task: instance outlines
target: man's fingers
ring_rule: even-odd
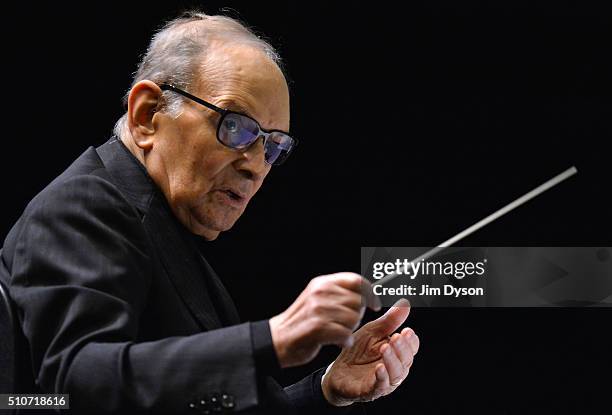
[[[355,310],[345,306],[341,305],[336,305],[329,308],[328,315],[333,317],[333,321],[342,325],[352,331],[354,331],[359,325],[363,316],[363,307],[359,310]]]
[[[361,294],[363,298],[364,305],[375,311],[379,311],[381,308],[381,303],[379,298],[374,294],[371,283],[360,275],[355,273],[344,272],[342,273],[332,274],[335,279],[340,286]]]
[[[337,286],[334,293],[334,303],[341,304],[352,309],[357,310],[364,308],[365,304],[361,295],[361,293],[356,293],[353,291],[343,287]]]
[[[410,304],[408,300],[404,298],[402,298],[393,305],[387,312],[377,319],[369,323],[368,324],[369,328],[373,330],[378,336],[385,337],[390,335],[402,325],[407,318],[410,312]]]
[[[334,322],[329,322],[327,328],[323,334],[322,344],[333,344],[342,347],[352,347],[354,340],[353,335],[353,331],[342,325]]]
[[[380,351],[382,355],[384,364],[389,376],[390,385],[394,386],[400,383],[404,378],[406,374],[407,369],[403,365],[395,351],[393,347],[389,344],[385,344],[381,346]]]
[[[384,395],[388,390],[390,386],[389,376],[385,368],[385,365],[381,363],[376,366],[375,373],[376,381],[374,386],[372,395],[373,395],[374,400],[380,396]]]
[[[418,352],[420,344],[420,340],[419,338],[413,330],[407,327],[401,331],[401,333],[402,337],[406,338],[412,349],[415,355]]]
[[[361,286],[361,292],[365,302],[366,306],[375,311],[379,311],[382,306],[381,301],[379,297],[375,295],[373,290],[372,285],[368,280],[362,277]]]
[[[350,272],[341,272],[339,273],[331,274],[325,277],[331,277],[338,285],[342,287],[358,293],[360,292],[360,285],[363,278],[358,274]]]
[[[403,368],[407,371],[412,364],[415,352],[411,343],[409,339],[405,336],[396,333],[391,337],[390,343],[399,359],[401,363]],[[408,373],[404,373],[405,376]]]

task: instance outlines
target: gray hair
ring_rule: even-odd
[[[265,40],[238,20],[227,16],[219,15],[208,15],[199,11],[190,11],[173,20],[168,21],[154,36],[134,75],[133,82],[123,98],[123,102],[126,107],[130,90],[138,82],[146,79],[156,83],[170,83],[182,89],[189,91],[197,83],[199,73],[205,62],[211,41],[220,39],[239,42],[243,44],[249,44],[265,53],[280,69],[285,74],[281,58],[277,51]],[[158,111],[164,111],[174,117],[179,117],[184,99],[181,95],[164,91]],[[118,138],[125,138],[127,130],[127,111],[120,118],[115,125],[113,131]]]

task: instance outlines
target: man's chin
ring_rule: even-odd
[[[220,233],[231,229],[234,225],[238,218],[230,218],[226,217],[220,218],[216,218],[192,216],[191,224],[190,228],[191,232],[203,237],[207,240],[213,240],[217,238]]]
[[[212,241],[216,240],[221,232],[219,231],[213,231],[207,230],[204,232],[198,233],[198,235],[202,237],[206,240],[208,241]]]

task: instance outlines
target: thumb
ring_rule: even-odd
[[[411,307],[410,303],[407,299],[403,298],[395,303],[388,311],[377,319],[369,323],[371,331],[372,330],[382,337],[390,335],[396,331],[406,320],[410,312]]]

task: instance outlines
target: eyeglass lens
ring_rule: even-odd
[[[234,113],[227,113],[223,118],[219,127],[218,137],[221,142],[229,147],[237,149],[245,149],[258,139],[260,135],[260,129],[258,124],[250,118],[240,114]],[[265,159],[268,164],[280,164],[286,158],[294,144],[294,140],[286,134],[279,132],[271,132],[265,141]]]

